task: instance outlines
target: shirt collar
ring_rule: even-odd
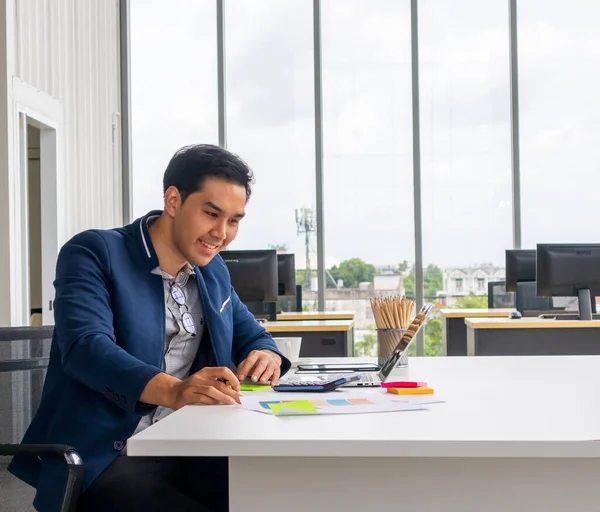
[[[163,279],[170,280],[177,280],[179,285],[186,284],[179,282],[180,278],[183,282],[183,277],[186,277],[185,282],[190,275],[195,275],[195,271],[193,266],[187,262],[180,270],[177,275],[178,276],[173,276],[168,273],[164,271],[158,266],[151,270],[151,273],[161,275]]]
[[[154,249],[149,232],[149,227],[163,212],[160,210],[153,210],[135,222],[140,224],[136,227],[138,231],[146,261],[151,273],[161,275],[167,279],[174,279],[175,277],[165,272],[160,269],[158,257]],[[186,277],[186,282],[189,275],[195,275],[194,267],[187,261],[180,271],[182,271]]]

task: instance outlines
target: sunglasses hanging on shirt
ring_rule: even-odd
[[[181,317],[181,322],[185,330],[192,336],[196,336],[196,330],[193,318],[187,307],[185,295],[181,287],[175,284],[171,284],[171,296],[175,302],[178,306]]]

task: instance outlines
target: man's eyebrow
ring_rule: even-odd
[[[209,201],[204,203],[205,205],[221,213],[224,211],[219,207],[213,203]]]
[[[223,209],[213,203],[209,201],[205,202],[205,206],[207,206],[211,208],[220,213],[223,213]],[[246,213],[239,213],[232,215],[236,218],[240,219],[244,217]]]

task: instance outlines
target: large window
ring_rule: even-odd
[[[455,0],[443,2],[424,0],[419,3],[420,89],[424,275],[426,300],[443,302],[449,306],[464,303],[465,297],[481,295],[483,290],[475,284],[474,275],[482,273],[493,275],[504,262],[505,249],[512,247],[512,216],[508,13],[506,0]],[[442,352],[441,344],[429,334],[434,330],[441,341],[441,331],[435,318],[426,327],[426,353],[434,355]],[[443,278],[458,271],[465,278],[455,279],[454,289],[444,290],[443,286],[453,280]],[[484,296],[474,303],[488,304]]]
[[[226,99],[228,148],[243,157],[254,170],[256,180],[253,193],[247,208],[247,217],[242,221],[238,236],[231,249],[254,249],[277,248],[282,252],[295,253],[296,269],[305,269],[305,247],[303,234],[297,234],[296,209],[315,210],[314,100],[313,83],[312,3],[301,0],[242,0],[226,2]],[[312,264],[316,272],[316,235],[310,233]]]
[[[356,310],[355,329],[358,353],[372,353],[375,326],[369,300],[375,296],[396,295],[416,296],[414,244],[411,0],[329,0],[321,2],[321,29],[323,133],[324,247],[327,310]],[[443,307],[487,307],[487,283],[504,279],[504,251],[513,246],[513,212],[509,35],[509,12],[506,0],[419,0],[418,27],[423,268],[425,300]],[[296,282],[303,285],[304,309],[317,308],[317,266],[313,2],[305,0],[227,0],[225,7],[225,94],[227,147],[244,158],[255,171],[256,181],[244,221],[232,249],[276,249],[296,255]],[[595,195],[600,186],[600,151],[595,143],[600,136],[600,106],[595,99],[600,83],[597,20],[600,16],[600,5],[589,0],[573,0],[567,7],[557,0],[517,0],[521,177],[522,247],[529,248],[540,242],[594,242]],[[131,0],[133,163],[133,212],[136,217],[162,205],[161,175],[174,151],[187,143],[217,142],[218,125],[216,3],[212,0]],[[442,354],[440,319],[434,316],[425,329],[426,355]]]
[[[600,104],[597,99],[600,86],[600,38],[597,21],[600,17],[600,3],[589,0],[573,0],[567,4],[554,0],[520,0],[518,4],[520,117],[521,137],[522,227],[522,247],[534,248],[537,243],[598,242],[598,231],[595,227],[598,207],[598,192],[600,186]]]
[[[358,353],[369,353],[374,344],[374,323],[369,300],[376,292],[385,295],[401,295],[404,291],[402,271],[409,271],[401,262],[414,260],[414,236],[411,98],[410,2],[393,0],[330,0],[322,3],[323,120],[324,124],[324,197],[327,309],[355,310],[355,338]]]
[[[217,143],[218,133],[216,8],[214,0],[131,0],[131,75],[133,216],[138,217],[153,209],[161,209],[163,205],[162,176],[170,158],[177,149],[184,145],[194,143]]]

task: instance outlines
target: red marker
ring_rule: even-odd
[[[396,388],[408,388],[427,387],[427,382],[405,381],[397,381],[395,382],[386,382],[382,383],[382,387],[385,388],[393,387]]]

